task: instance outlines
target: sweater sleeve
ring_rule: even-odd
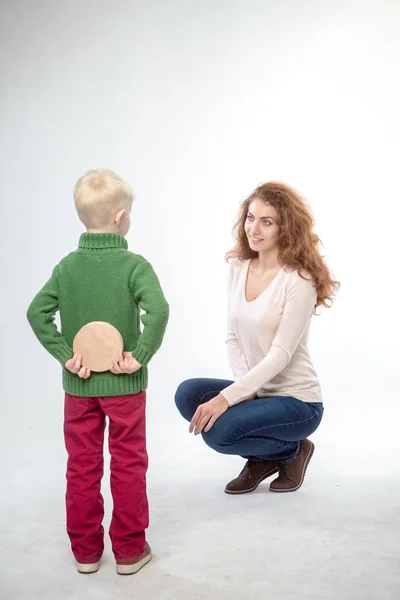
[[[317,295],[312,281],[298,277],[288,288],[281,320],[270,349],[265,357],[253,368],[234,383],[220,392],[231,406],[247,399],[265,384],[271,380],[288,365],[309,324],[315,307]]]
[[[27,318],[37,338],[47,351],[63,365],[73,356],[73,350],[70,346],[67,341],[58,330],[54,321],[55,315],[59,308],[58,283],[58,265],[54,269],[51,277],[31,302],[27,312]]]
[[[151,265],[147,261],[143,261],[134,270],[131,281],[135,300],[144,312],[141,317],[143,325],[143,330],[140,336],[136,347],[132,352],[132,356],[143,366],[147,365],[161,345],[165,332],[169,316],[169,306],[165,298],[158,279]]]
[[[242,377],[249,371],[249,366],[240,346],[233,326],[229,312],[229,306],[228,308],[227,331],[227,338],[226,342],[227,348],[228,360],[235,379]],[[230,264],[227,281],[227,289],[228,299],[231,292],[233,272],[234,267]]]

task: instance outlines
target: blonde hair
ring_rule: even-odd
[[[134,198],[133,192],[131,186],[115,173],[111,170],[105,169],[93,169],[84,174],[75,184],[74,193],[74,199],[79,218],[87,228],[94,228],[101,227],[108,224],[110,220],[118,209],[130,209]]]

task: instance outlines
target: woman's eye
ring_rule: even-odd
[[[264,223],[262,224],[267,225],[271,225],[271,222],[266,220],[262,222]]]

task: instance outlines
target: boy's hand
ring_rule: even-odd
[[[76,354],[65,363],[65,368],[72,373],[78,375],[82,379],[88,379],[91,374],[90,370],[82,366],[82,356],[77,354]]]
[[[114,374],[132,374],[140,369],[143,366],[134,358],[130,352],[123,352],[122,356],[118,357],[117,359],[113,361],[113,365],[110,371]]]

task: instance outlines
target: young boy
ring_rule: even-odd
[[[133,194],[130,186],[111,170],[97,169],[88,172],[76,182],[74,197],[78,215],[88,232],[81,235],[78,249],[67,256],[56,266],[50,279],[32,301],[27,316],[34,332],[40,342],[63,366],[63,385],[65,392],[65,417],[64,426],[65,442],[68,455],[66,500],[67,530],[79,573],[96,573],[104,549],[102,520],[104,515],[103,500],[100,489],[103,472],[103,449],[105,418],[109,416],[109,448],[111,456],[111,488],[114,506],[110,530],[110,535],[118,574],[134,574],[151,559],[151,550],[145,539],[145,530],[148,526],[148,506],[146,488],[147,457],[145,431],[145,408],[147,380],[147,364],[161,345],[168,319],[169,309],[158,280],[150,264],[141,256],[128,252],[125,237],[129,230]],[[74,337],[81,327],[92,321],[105,321],[117,328],[123,338],[125,353],[115,361],[111,370],[104,373],[93,373],[82,365],[82,356],[74,355],[72,349]],[[61,333],[57,329],[54,320],[56,311],[60,311]],[[144,331],[140,332],[140,318]]]

